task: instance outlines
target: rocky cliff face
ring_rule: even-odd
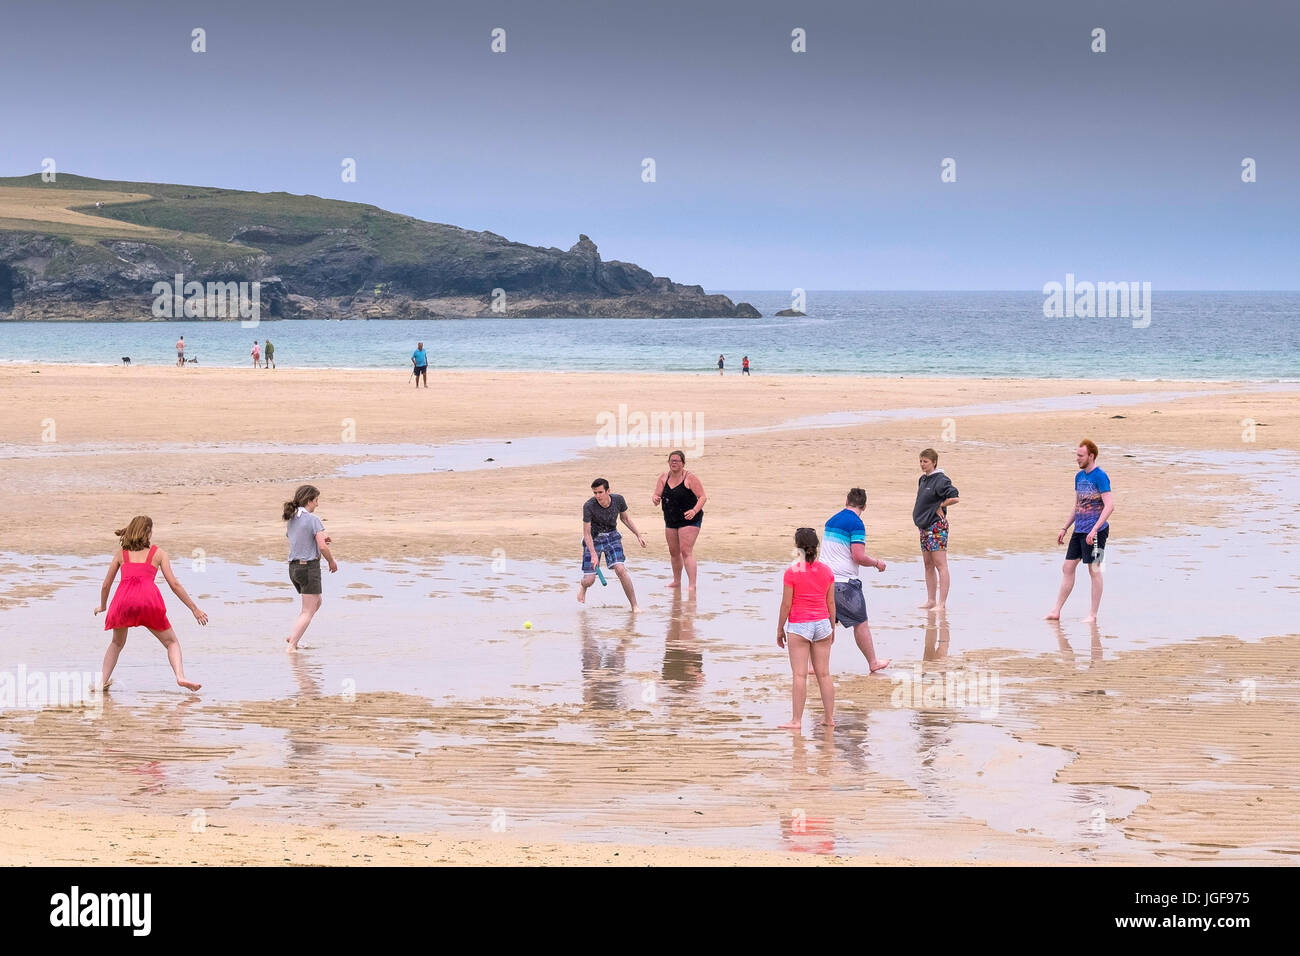
[[[174,283],[179,274],[185,283],[259,283],[261,318],[444,318],[486,316],[577,317],[759,317],[754,307],[659,277],[631,263],[602,260],[594,242],[583,234],[569,250],[528,246],[490,233],[419,221],[366,206],[320,199],[148,184],[105,183],[71,176],[70,203],[75,203],[75,189],[118,189],[153,195],[153,200],[79,209],[96,217],[93,229],[36,231],[26,222],[0,223],[0,319],[157,319],[155,283]],[[125,221],[135,234],[103,235]],[[27,180],[0,180],[30,188]],[[222,318],[203,312],[188,318]]]

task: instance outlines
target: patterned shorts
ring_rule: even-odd
[[[920,531],[920,542],[922,551],[927,552],[946,551],[948,538],[949,527],[946,517],[940,516],[933,525]]]
[[[606,566],[611,568],[616,565],[625,563],[625,557],[622,546],[621,534],[616,531],[597,534],[593,536],[593,543],[598,554],[604,556]],[[596,565],[593,561],[584,541],[583,547],[582,570],[584,574],[594,574],[596,570]]]

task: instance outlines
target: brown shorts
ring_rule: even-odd
[[[317,595],[322,594],[321,572],[319,558],[315,561],[306,563],[296,562],[289,562],[289,579],[299,594]]]

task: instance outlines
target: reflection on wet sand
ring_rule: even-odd
[[[950,646],[950,628],[946,611],[937,611],[932,609],[927,612],[927,622],[925,628],[925,645],[923,655],[923,661],[934,661],[942,659],[948,655]]]
[[[694,593],[684,600],[680,593],[674,593],[672,605],[668,617],[668,623],[661,674],[662,680],[672,688],[689,692],[698,690],[704,682],[703,660],[696,633],[696,598]]]
[[[628,611],[628,629],[620,629],[616,635],[598,634],[588,616],[583,614],[580,619],[581,653],[581,670],[584,708],[605,711],[625,711],[630,709],[626,676],[626,657],[631,638],[630,631],[635,622],[635,615]]]
[[[1056,637],[1059,649],[1064,660],[1068,663],[1073,663],[1075,659],[1075,653],[1068,639],[1063,625],[1059,620],[1049,622]],[[1103,657],[1103,648],[1099,624],[1095,622],[1088,622],[1090,637],[1090,667],[1102,661]]]

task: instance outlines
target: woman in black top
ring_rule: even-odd
[[[652,499],[652,505],[662,505],[665,523],[665,533],[673,569],[673,580],[669,588],[680,588],[683,566],[688,576],[688,590],[695,591],[697,571],[693,548],[701,527],[706,495],[701,482],[694,474],[685,470],[685,454],[675,449],[668,457],[668,471],[659,476]]]

